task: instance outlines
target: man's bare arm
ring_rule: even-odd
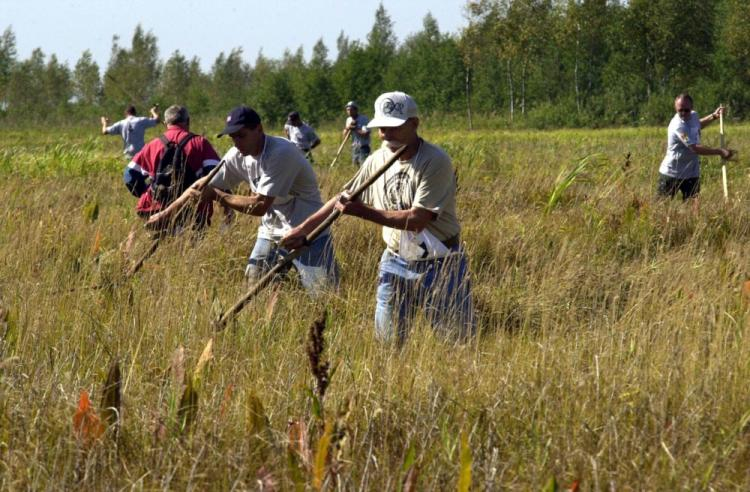
[[[688,146],[692,151],[699,155],[719,155],[726,159],[731,159],[736,151],[731,149],[727,149],[715,148],[705,146],[698,144],[693,144]]]
[[[265,215],[272,205],[275,198],[258,194],[252,194],[248,196],[242,195],[235,195],[216,189],[212,189],[217,201],[224,206],[239,212],[255,216],[261,216]]]

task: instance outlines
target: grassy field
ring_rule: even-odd
[[[241,216],[230,229],[215,226],[202,238],[181,237],[165,243],[134,278],[125,280],[122,272],[150,243],[133,212],[135,201],[122,186],[118,139],[95,136],[96,128],[0,132],[0,194],[6,201],[0,213],[0,305],[8,320],[0,323],[0,489],[209,489],[448,490],[547,490],[575,488],[586,490],[747,490],[750,486],[750,341],[744,283],[750,276],[746,255],[750,229],[747,165],[741,160],[729,166],[730,203],[723,203],[719,159],[705,160],[700,209],[653,199],[657,170],[665,145],[665,128],[545,132],[432,129],[427,120],[422,135],[449,151],[459,174],[459,206],[481,318],[481,335],[463,346],[438,338],[420,318],[404,348],[382,346],[373,337],[375,276],[382,245],[377,227],[345,216],[333,229],[343,282],[339,294],[312,301],[293,279],[260,295],[225,332],[215,333],[209,322],[244,293],[242,270],[255,236],[258,220]],[[105,418],[102,397],[108,372],[116,361],[121,371],[122,397],[118,423],[101,436],[95,423],[73,425],[82,390],[88,392],[97,416]],[[325,197],[332,196],[353,172],[347,149],[332,172],[328,166],[340,141],[336,132],[325,130],[316,165]],[[319,398],[309,361],[308,331],[327,312],[322,359],[330,362],[332,376],[324,399]],[[728,143],[746,157],[750,126],[729,126]],[[718,145],[718,127],[704,130],[704,144]],[[220,128],[220,123],[196,122],[197,131]],[[210,339],[212,358],[198,362]],[[230,142],[215,141],[222,152]]]

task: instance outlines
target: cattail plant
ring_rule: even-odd
[[[323,360],[323,353],[325,349],[324,331],[325,331],[327,319],[327,312],[324,312],[310,327],[307,344],[307,352],[311,370],[316,381],[316,388],[317,396],[321,404],[330,381],[329,376],[329,362]]]

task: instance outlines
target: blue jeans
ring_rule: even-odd
[[[298,272],[303,286],[313,295],[319,294],[323,290],[337,288],[339,279],[337,264],[335,260],[331,234],[327,234],[314,240],[311,244],[299,257],[292,261],[292,265]],[[273,241],[262,238],[258,238],[249,257],[245,272],[248,281],[252,283],[259,279],[263,274],[274,266],[288,251],[282,248],[277,247]],[[281,274],[287,274],[288,269]]]
[[[406,339],[410,323],[419,309],[423,312],[435,330],[460,339],[464,339],[474,334],[476,327],[467,261],[463,252],[456,246],[447,257],[420,261],[407,261],[385,249],[381,258],[376,299],[375,323],[376,335],[381,340],[388,341],[396,337],[401,344]]]
[[[358,166],[361,166],[370,154],[370,145],[364,145],[360,146],[358,145],[352,145],[352,163]]]

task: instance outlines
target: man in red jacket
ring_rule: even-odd
[[[201,136],[189,133],[190,121],[188,110],[184,106],[173,105],[165,110],[164,119],[167,129],[162,136],[149,142],[133,158],[125,170],[124,183],[131,193],[139,198],[136,209],[139,216],[146,218],[162,209],[167,204],[159,202],[156,182],[160,164],[169,144],[182,145],[182,153],[185,164],[185,175],[190,174],[192,178],[197,179],[209,173],[219,162],[219,157],[209,142]],[[207,201],[200,205],[198,213],[198,223],[205,224],[212,214],[211,203]],[[184,184],[189,187],[192,182]]]

